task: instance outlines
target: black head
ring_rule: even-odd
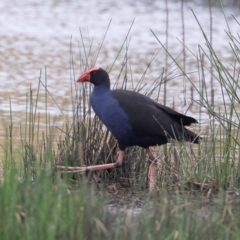
[[[81,74],[77,80],[77,82],[90,82],[96,86],[104,86],[108,88],[110,88],[110,81],[109,76],[107,72],[101,68],[97,67],[95,67],[85,72],[82,75]]]

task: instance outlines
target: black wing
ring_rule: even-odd
[[[134,133],[139,136],[150,136],[162,138],[166,138],[166,134],[170,138],[175,138],[179,139],[182,134],[183,126],[188,126],[192,123],[197,123],[197,120],[191,117],[184,115],[173,110],[163,105],[157,103],[151,99],[139,93],[131,91],[123,90],[112,90],[112,96],[117,99],[121,107],[129,117],[129,122],[132,128]],[[191,141],[197,136],[190,131],[184,128],[185,133],[187,134]]]

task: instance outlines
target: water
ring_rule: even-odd
[[[150,31],[151,28],[162,42],[166,43],[166,10],[165,1],[135,1],[131,0],[115,1],[110,0],[106,1],[81,1],[67,0],[57,1],[27,0],[22,2],[15,0],[0,0],[0,23],[1,27],[0,32],[0,107],[3,112],[3,116],[8,115],[9,107],[9,96],[11,96],[12,110],[15,114],[14,119],[19,120],[26,109],[26,95],[30,87],[36,91],[41,68],[42,70],[41,80],[45,83],[47,77],[48,90],[64,112],[68,115],[71,108],[71,82],[83,70],[79,60],[85,58],[79,55],[79,51],[83,52],[80,30],[84,39],[85,46],[88,50],[92,40],[92,55],[90,59],[90,65],[92,63],[102,37],[109,23],[111,22],[107,35],[95,65],[106,68],[112,65],[124,40],[132,22],[135,20],[128,39],[130,43],[128,53],[128,62],[131,67],[134,82],[137,82],[143,73],[154,51],[162,47]],[[185,29],[185,44],[192,52],[197,53],[199,44],[204,45],[204,40],[190,8],[192,8],[209,36],[209,8],[196,3],[186,3],[184,7]],[[180,2],[168,1],[169,22],[168,33],[168,49],[176,57],[182,50],[182,31],[181,8]],[[226,34],[227,26],[220,8],[212,8],[213,24],[213,46],[222,58],[230,63],[234,64],[229,50],[229,41]],[[182,78],[179,77],[169,81],[167,91],[167,102],[170,107],[174,101],[180,102],[176,110],[184,112],[182,92],[183,88]],[[166,53],[162,49],[151,65],[145,78],[146,83],[150,83],[161,74],[162,70],[166,65],[165,59]],[[225,9],[227,19],[233,33],[238,34],[239,26],[231,16],[232,13],[238,19],[239,9],[229,7]],[[117,78],[125,51],[123,50],[111,73],[112,82]],[[62,113],[48,95],[48,112],[53,115],[62,115]],[[194,72],[198,67],[192,62],[196,61],[190,52],[187,52],[188,58],[186,68],[188,72]],[[38,112],[45,112],[44,98],[44,87],[41,87],[38,108]],[[222,98],[216,81],[215,86],[216,105],[221,105]],[[75,74],[70,70],[70,41],[72,46]],[[190,84],[187,84],[187,101],[190,94]],[[175,70],[171,76],[179,76],[179,72]],[[198,74],[191,74],[191,78],[198,79]],[[171,66],[170,70],[176,69],[175,65]],[[193,116],[197,117],[193,110]]]

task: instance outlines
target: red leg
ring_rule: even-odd
[[[68,170],[63,172],[79,173],[87,173],[89,171],[96,171],[101,170],[112,169],[117,168],[122,166],[124,154],[124,151],[120,150],[119,150],[118,154],[118,158],[116,162],[114,163],[106,164],[96,165],[84,167],[71,167],[57,166],[57,168],[65,170]]]
[[[151,159],[151,164],[149,170],[149,189],[151,192],[154,188],[156,184],[155,180],[156,176],[156,170],[157,166],[156,165],[156,161],[153,154],[150,149],[151,148],[147,148],[146,151],[147,155],[148,154],[150,161]]]

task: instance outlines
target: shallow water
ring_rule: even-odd
[[[88,51],[91,45],[91,55],[89,59],[89,66],[96,65],[106,68],[112,65],[123,43],[132,22],[134,23],[128,38],[129,47],[128,51],[128,79],[133,78],[133,84],[137,83],[144,72],[155,50],[162,48],[150,30],[151,28],[162,42],[166,42],[166,15],[169,19],[168,34],[168,49],[174,57],[180,54],[183,48],[182,43],[182,29],[181,4],[169,0],[167,11],[165,1],[135,1],[131,0],[117,1],[80,1],[68,0],[57,1],[27,0],[23,2],[2,0],[0,4],[1,13],[0,18],[1,27],[0,32],[1,39],[0,46],[0,108],[3,112],[1,116],[8,118],[10,106],[8,97],[11,96],[11,106],[13,113],[13,121],[19,122],[26,110],[26,99],[30,86],[34,91],[35,97],[40,77],[43,84],[46,84],[51,96],[48,95],[47,112],[53,115],[63,115],[52,99],[59,105],[64,114],[71,115],[71,85],[78,74],[83,72],[84,48]],[[191,10],[192,8],[209,37],[209,7],[190,2],[184,4],[185,44],[192,52],[197,53],[199,44],[204,45],[204,39]],[[226,34],[227,26],[221,9],[212,7],[213,33],[213,46],[224,60],[229,62],[229,66],[233,64],[232,55],[229,50],[229,41]],[[167,105],[172,106],[175,101],[175,108],[184,113],[188,106],[183,106],[184,99],[183,94],[183,80],[173,63],[169,68],[169,81],[167,87]],[[149,84],[161,74],[166,65],[166,52],[162,49],[151,64],[144,81]],[[233,34],[239,33],[239,26],[231,16],[232,13],[238,19],[239,9],[229,7],[224,10]],[[124,58],[127,45],[125,44],[123,49],[111,72],[112,84],[117,77]],[[196,61],[190,52],[187,52],[187,59],[186,72],[193,72],[197,70]],[[45,93],[42,84],[38,102],[37,112],[45,113]],[[217,80],[214,84],[216,105],[222,105],[222,95]],[[98,47],[110,21],[110,27],[96,62],[94,62]],[[186,95],[188,105],[190,102],[190,83],[187,83]],[[198,73],[189,74],[192,80],[199,81]],[[190,114],[198,118],[197,109],[193,109]],[[71,56],[74,63],[74,72],[70,63]],[[163,102],[163,94],[160,94],[160,101]],[[168,58],[168,65],[173,62]],[[193,97],[198,98],[196,91]],[[84,47],[81,38],[82,33],[84,43]],[[70,51],[70,42],[73,47]]]

